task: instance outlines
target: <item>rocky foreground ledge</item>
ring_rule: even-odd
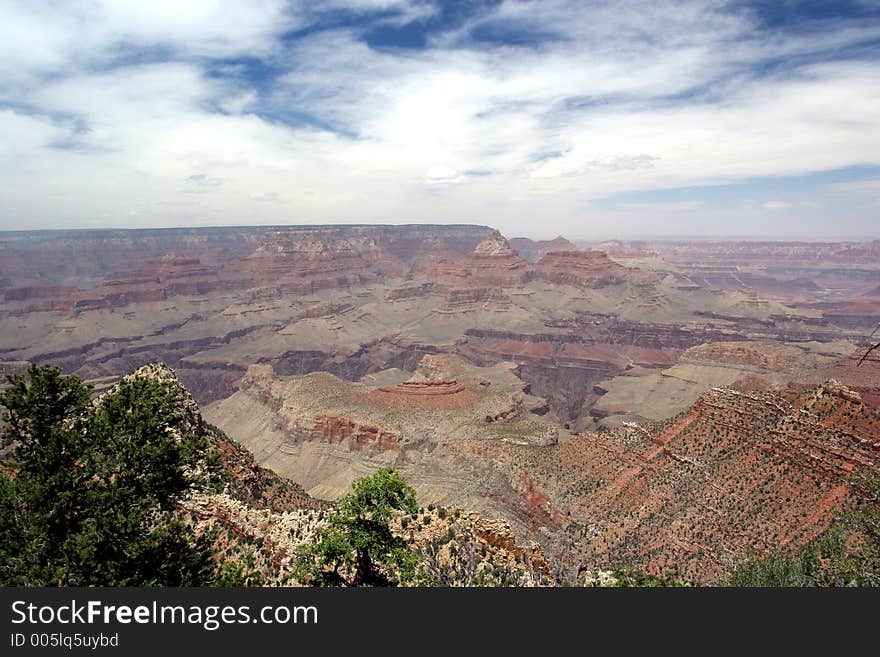
[[[198,405],[171,368],[161,362],[140,367],[124,379],[145,378],[168,385],[180,408],[180,420],[174,430],[180,433],[202,435],[209,439],[210,449],[218,451],[228,480],[221,492],[192,494],[178,503],[179,512],[199,533],[214,532],[217,559],[245,563],[258,574],[263,585],[298,585],[293,573],[299,550],[314,541],[329,517],[333,503],[311,497],[296,483],[258,465],[251,453],[204,420]],[[392,524],[392,531],[405,539],[424,561],[426,570],[446,586],[488,585],[545,586],[554,584],[550,567],[539,544],[533,541],[523,545],[518,542],[509,524],[502,520],[488,520],[475,513],[467,513],[459,509],[430,505],[413,514],[400,514]]]

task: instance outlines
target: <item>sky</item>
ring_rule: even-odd
[[[0,230],[27,229],[360,223],[475,223],[495,226],[508,236],[594,238],[709,236],[796,238],[880,238],[880,0],[604,1],[257,0],[0,1]]]

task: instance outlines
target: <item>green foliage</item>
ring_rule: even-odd
[[[790,587],[839,586],[847,584],[846,570],[848,571],[845,541],[845,533],[842,526],[836,526],[827,532],[819,539],[805,545],[793,554],[775,552],[765,556],[751,557],[739,565],[727,583],[732,586],[751,587]]]
[[[218,574],[212,586],[225,587],[252,587],[261,586],[262,582],[262,575],[255,565],[253,559],[249,554],[241,557],[238,561],[227,560],[222,563],[219,569]]]
[[[384,468],[371,475],[353,482],[353,492],[342,499],[336,512],[331,515],[326,526],[320,533],[317,542],[300,553],[296,574],[299,579],[317,586],[388,586],[407,581],[414,576],[418,557],[408,549],[406,542],[392,533],[389,523],[398,512],[416,513],[417,507],[415,491],[408,485],[401,475],[392,469]]]
[[[487,563],[481,568],[479,568],[469,586],[487,588],[505,588],[520,587],[524,586],[526,576],[526,572],[509,565],[498,565]]]
[[[676,573],[669,573],[662,577],[653,576],[635,568],[623,567],[614,571],[613,575],[616,581],[614,586],[619,587],[691,587],[694,585],[681,578]]]
[[[792,554],[775,552],[768,555],[751,557],[739,565],[726,584],[733,586],[756,587],[809,587],[880,586],[880,477],[876,474],[865,474],[853,481],[856,490],[861,491],[860,499],[854,509],[842,515],[838,522],[818,538],[808,543]]]
[[[0,405],[5,407],[3,437],[19,443],[0,478],[0,583],[7,585],[42,586],[49,585],[110,586],[197,585],[208,581],[212,567],[207,536],[197,540],[192,531],[172,516],[174,501],[191,489],[208,485],[217,478],[217,459],[203,457],[208,444],[202,436],[176,436],[174,429],[180,419],[175,391],[168,385],[140,377],[124,380],[94,408],[90,402],[90,389],[76,376],[63,376],[58,368],[31,365],[26,376],[10,376],[10,385],[0,396]]]

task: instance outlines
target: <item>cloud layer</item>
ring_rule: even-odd
[[[813,5],[715,2],[540,2],[438,3],[385,0],[320,3],[191,0],[186,2],[0,2],[0,229],[106,226],[214,225],[263,223],[474,222],[495,225],[508,234],[596,236],[771,234],[775,236],[878,235],[877,192],[880,175],[880,6],[872,2],[839,3],[834,13],[818,12]]]

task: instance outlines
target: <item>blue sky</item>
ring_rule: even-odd
[[[495,225],[508,235],[635,238],[646,236],[880,237],[880,0],[724,2],[711,0],[634,2],[333,0],[321,2],[175,0],[52,2],[0,2],[0,229],[253,224],[468,222]]]

